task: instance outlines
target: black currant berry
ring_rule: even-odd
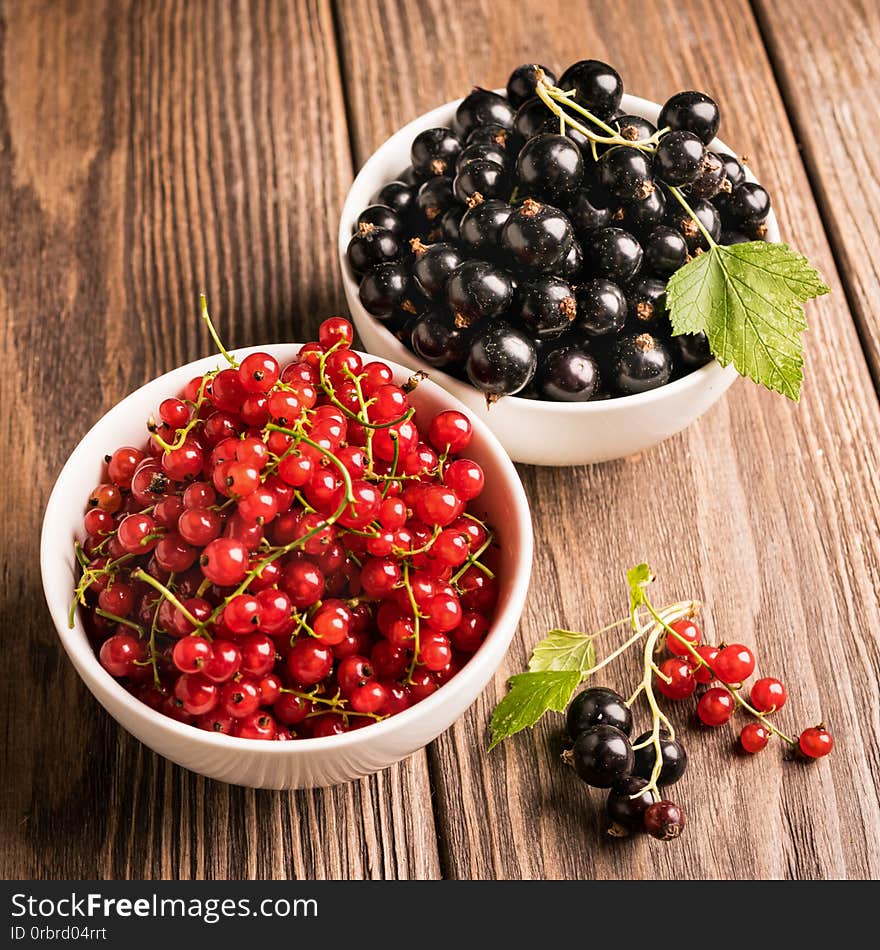
[[[649,333],[639,333],[626,336],[616,343],[612,356],[609,383],[619,395],[630,395],[649,391],[669,382],[673,368],[671,355],[666,347],[655,337]]]
[[[660,737],[662,766],[657,785],[671,785],[678,781],[684,774],[687,766],[687,756],[684,746],[676,739],[670,739],[668,733],[661,732]],[[648,744],[635,750],[635,758],[633,770],[633,774],[647,780],[651,778],[656,758],[656,750],[650,739],[653,734],[649,731],[641,735],[632,744],[637,747],[647,740]]]
[[[402,216],[388,206],[375,204],[367,207],[358,216],[355,228],[355,232],[359,230],[361,224],[367,224],[379,229],[387,230],[399,238],[403,237],[404,223]]]
[[[467,137],[476,127],[489,125],[499,125],[506,129],[511,129],[513,125],[514,109],[506,98],[491,91],[477,87],[461,103],[457,109],[456,116],[457,123],[463,137]]]
[[[447,310],[436,307],[432,307],[415,318],[411,328],[410,344],[414,352],[426,362],[435,367],[440,368],[459,363],[465,358],[468,348],[469,334],[467,330],[455,326],[454,318]]]
[[[670,342],[676,362],[687,371],[692,371],[710,362],[713,358],[706,333],[700,332],[696,334],[683,334],[672,337]]]
[[[606,812],[609,822],[608,834],[614,837],[626,837],[632,833],[643,829],[645,811],[657,800],[653,792],[644,793],[642,790],[648,785],[647,781],[636,776],[628,776],[615,783],[609,793],[606,805]]]
[[[578,287],[576,292],[577,312],[576,327],[592,337],[613,335],[622,329],[626,321],[628,306],[624,293],[617,284],[602,278],[595,278]]]
[[[619,107],[623,92],[623,85],[620,75],[610,66],[597,60],[582,60],[570,66],[559,79],[558,87],[566,91],[574,88],[576,101],[600,119],[610,119]]]
[[[718,106],[711,98],[703,93],[694,91],[685,91],[672,96],[662,107],[658,120],[658,128],[667,128],[673,131],[684,131],[691,132],[698,136],[704,144],[708,145],[717,134],[720,118]]]
[[[683,810],[673,802],[666,800],[662,800],[651,805],[646,809],[643,820],[645,830],[653,837],[659,840],[671,840],[679,837],[685,826],[685,816]]]
[[[655,188],[652,178],[652,168],[649,156],[639,149],[629,146],[614,146],[601,156],[596,165],[596,172],[600,186],[611,194],[624,201],[639,200],[648,196]]]
[[[567,136],[551,133],[542,133],[528,140],[517,157],[516,168],[518,182],[527,194],[552,203],[563,202],[577,190],[583,178],[584,164],[580,149]]]
[[[770,199],[766,190],[759,184],[752,182],[744,182],[732,190],[724,202],[724,214],[732,220],[738,226],[747,228],[763,223],[770,211]]]
[[[474,160],[479,159],[490,161],[503,168],[508,157],[504,147],[488,143],[478,143],[469,145],[461,151],[456,161],[456,173],[460,171],[465,165]]]
[[[629,141],[642,141],[651,137],[657,132],[657,128],[647,120],[637,115],[624,114],[613,119],[609,124],[618,130],[621,137]]]
[[[679,187],[693,181],[700,171],[705,155],[705,145],[697,135],[686,131],[671,131],[661,137],[653,159],[653,169],[657,176],[670,186]]]
[[[460,240],[465,249],[481,257],[498,255],[501,231],[513,210],[506,202],[495,199],[484,201],[471,200],[469,208],[459,222]]]
[[[525,142],[537,135],[547,131],[554,120],[553,114],[541,99],[534,97],[521,104],[516,112],[513,123],[513,132],[521,147]],[[558,121],[555,126],[558,130]]]
[[[476,195],[484,199],[496,197],[506,199],[510,194],[510,184],[503,167],[492,161],[484,159],[475,159],[464,165],[455,177],[453,186],[454,194],[459,201],[465,202]]]
[[[665,220],[667,214],[668,202],[664,188],[658,184],[645,198],[626,202],[615,215],[615,219],[620,222],[623,227],[633,233],[643,234],[650,231]]]
[[[515,394],[525,388],[533,378],[537,363],[537,354],[535,346],[527,336],[503,320],[491,320],[477,328],[470,344],[465,367],[471,383],[490,397]]]
[[[460,239],[460,221],[462,217],[462,210],[460,206],[456,205],[444,212],[440,220],[440,230],[445,241],[452,243],[457,243]]]
[[[683,208],[679,206],[677,211],[672,209],[672,221],[677,230],[684,236],[689,250],[692,253],[698,249],[707,250],[708,242],[697,224]],[[700,222],[716,243],[721,235],[721,217],[716,207],[710,202],[697,198],[691,198],[688,203]]]
[[[499,267],[486,261],[473,260],[462,263],[450,276],[446,284],[446,296],[458,327],[467,327],[482,319],[500,315],[510,306],[513,298],[514,287],[510,274]]]
[[[405,185],[418,187],[421,181],[412,165],[408,165],[395,179],[396,180],[402,181]]]
[[[587,261],[597,275],[616,282],[625,282],[633,278],[640,269],[643,255],[641,246],[634,236],[621,228],[608,227],[596,231],[586,237],[584,244],[584,252]]]
[[[447,176],[431,177],[421,185],[416,196],[416,206],[427,221],[431,223],[438,219],[448,210],[456,204],[456,198],[453,192],[453,179]]]
[[[569,205],[568,214],[576,234],[582,239],[594,231],[609,226],[612,221],[612,210],[601,206],[597,198],[585,189],[580,189],[574,196]]]
[[[565,259],[559,267],[559,274],[571,284],[578,279],[582,273],[584,262],[583,250],[579,242],[574,238]]]
[[[399,262],[385,262],[372,267],[362,278],[359,290],[359,298],[365,309],[372,315],[380,319],[389,317],[396,310],[404,305],[410,293],[410,275],[405,265]]]
[[[520,284],[518,294],[520,306],[520,319],[530,333],[538,337],[555,337],[571,326],[576,314],[576,304],[574,295],[569,284],[561,278],[553,276],[537,276]]]
[[[745,181],[745,172],[741,163],[736,157],[727,153],[717,153],[717,157],[719,158],[723,165],[726,177],[733,189]]]
[[[678,231],[666,226],[659,226],[652,230],[644,243],[644,265],[647,270],[660,276],[669,276],[685,264],[688,258],[688,247],[683,235]]]
[[[628,287],[627,293],[628,307],[632,328],[639,331],[647,329],[653,331],[667,322],[666,289],[666,280],[655,277],[641,277]]]
[[[397,260],[401,253],[401,246],[397,237],[391,232],[385,229],[378,228],[370,224],[362,224],[349,242],[347,249],[347,258],[355,274],[363,274],[375,265],[385,262]]]
[[[567,256],[573,237],[571,224],[567,217],[556,208],[529,198],[519,207],[513,210],[501,232],[501,244],[517,263],[532,270],[545,272],[551,271],[560,266]]]
[[[614,726],[627,736],[631,734],[633,722],[632,714],[623,697],[613,690],[605,687],[592,687],[582,691],[573,699],[568,708],[566,721],[568,736],[574,741],[583,732],[592,727],[601,724]]]
[[[425,245],[417,238],[410,242],[414,258],[413,275],[421,291],[429,298],[435,298],[443,293],[447,280],[455,269],[463,263],[464,258],[460,251],[450,243],[445,242]]]
[[[463,147],[462,141],[450,128],[431,128],[419,133],[411,144],[411,162],[417,176],[424,180],[433,177],[452,175],[456,160]]]
[[[571,750],[571,762],[579,777],[590,786],[601,788],[610,788],[613,784],[631,773],[634,760],[633,750],[626,734],[614,726],[599,723],[579,734]]]
[[[729,191],[731,187],[727,180],[724,165],[719,157],[709,151],[705,156],[696,177],[691,181],[688,187],[689,193],[699,198],[707,200],[713,198],[722,191]]]
[[[551,85],[555,85],[557,77],[553,71],[544,66],[532,64],[525,64],[516,68],[509,77],[506,88],[508,101],[516,108],[529,98],[535,96],[537,85],[537,69],[542,70],[546,79]]]
[[[396,180],[388,183],[378,192],[374,199],[374,203],[389,207],[402,217],[406,217],[415,207],[415,200],[416,188],[401,181]]]
[[[599,370],[595,359],[576,346],[561,346],[543,353],[540,358],[536,375],[539,395],[546,400],[561,402],[581,402],[590,400],[597,391],[599,384]]]
[[[718,241],[719,244],[726,246],[750,242],[750,238],[748,236],[737,231],[727,230],[723,230]]]
[[[473,129],[468,135],[465,141],[467,146],[479,144],[487,144],[492,145],[497,148],[507,149],[511,133],[509,129],[497,124],[488,124],[490,125],[479,126]]]

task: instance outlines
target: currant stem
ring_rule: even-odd
[[[233,368],[237,368],[239,364],[228,352],[224,346],[210,318],[207,305],[206,295],[203,292],[200,297],[201,318],[206,324],[212,339],[219,352]]]
[[[420,640],[420,612],[417,605],[409,578],[409,564],[404,562],[403,573],[403,584],[407,591],[414,619],[413,648],[413,656],[408,671],[408,682],[413,683],[413,676],[418,659]]]
[[[133,579],[139,579],[151,586],[180,611],[183,616],[198,630],[203,630],[205,625],[196,619],[171,590],[141,568],[137,568],[131,575]]]
[[[700,231],[707,241],[710,248],[717,247],[717,243],[712,237],[688,203],[679,189],[675,187],[668,188],[674,196],[697,226]]]

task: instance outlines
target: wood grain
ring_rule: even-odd
[[[875,249],[880,245],[880,162],[875,145],[880,128],[875,98],[880,84],[880,6],[870,0],[842,0],[829,4],[813,0],[757,0],[756,9],[821,212],[839,267],[845,279],[854,317],[858,324],[876,383],[880,390],[880,263]]]
[[[0,756],[0,874],[5,877],[73,878],[436,877],[439,867],[425,753],[372,779],[328,791],[292,794],[256,792],[209,782],[164,761],[121,732],[90,696],[65,658],[44,608],[38,573],[38,525],[54,477],[83,432],[110,406],[144,380],[211,351],[196,318],[197,293],[205,288],[224,339],[237,345],[308,338],[321,318],[341,307],[332,237],[351,169],[331,11],[325,2],[0,3],[0,328],[4,371],[0,376],[0,446],[7,510],[0,527],[3,554],[0,680],[5,735]]]
[[[476,706],[430,750],[437,791],[444,870],[449,876],[471,878],[827,878],[876,876],[880,869],[878,718],[880,538],[877,531],[879,450],[866,433],[878,431],[880,412],[850,312],[755,20],[746,1],[548,3],[464,0],[453,7],[438,0],[360,1],[338,5],[342,57],[353,139],[359,164],[400,124],[475,85],[499,86],[520,61],[538,61],[556,69],[591,55],[617,64],[630,90],[661,102],[678,89],[703,88],[723,104],[722,136],[752,157],[751,166],[772,192],[785,238],[815,261],[835,293],[810,307],[806,388],[799,407],[744,382],[686,433],[639,458],[578,470],[521,469],[533,507],[538,542],[532,589],[521,629],[504,668]],[[529,649],[553,625],[590,629],[625,612],[624,569],[646,558],[659,574],[658,597],[697,596],[711,606],[704,626],[712,636],[757,646],[763,672],[783,676],[792,693],[783,719],[795,729],[825,718],[838,736],[836,755],[812,768],[784,761],[776,748],[748,761],[731,751],[735,734],[725,729],[689,736],[690,771],[673,793],[688,811],[691,830],[671,848],[646,840],[610,843],[601,839],[601,796],[587,793],[556,761],[555,726],[544,726],[486,755],[486,723],[507,675],[522,668]],[[608,675],[610,684],[628,683],[637,669],[632,661]],[[692,708],[685,703],[677,718],[684,725]]]

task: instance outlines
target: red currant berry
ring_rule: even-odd
[[[386,529],[390,531],[397,531],[405,525],[407,518],[407,508],[404,502],[400,498],[388,497],[381,502],[377,518],[380,524]]]
[[[740,734],[740,744],[744,751],[751,754],[754,754],[764,749],[768,743],[770,736],[770,732],[762,723],[756,722],[745,724]]]
[[[276,657],[274,641],[267,635],[262,633],[255,633],[240,639],[238,644],[241,651],[241,670],[244,674],[258,678],[263,677],[271,671],[274,666]]]
[[[363,393],[367,398],[372,397],[381,386],[389,384],[393,382],[393,373],[388,365],[378,361],[373,361],[364,365],[362,373],[362,380],[361,385]]]
[[[183,673],[196,673],[201,671],[213,660],[214,653],[211,643],[199,636],[188,636],[176,641],[172,653],[172,658],[175,666]]]
[[[352,325],[349,321],[341,317],[332,317],[324,320],[319,327],[318,339],[321,346],[328,349],[338,344],[340,348],[350,348],[353,342],[354,334]]]
[[[385,688],[376,680],[370,680],[355,687],[349,694],[349,702],[352,710],[362,713],[377,713],[387,701],[387,694]]]
[[[232,734],[235,721],[233,717],[229,716],[222,712],[215,711],[198,717],[195,724],[198,728],[208,731],[227,735]]]
[[[287,725],[296,725],[305,720],[312,709],[312,703],[308,700],[289,692],[282,692],[273,705],[273,712],[279,721]]]
[[[96,487],[89,496],[88,502],[89,508],[98,508],[110,514],[114,514],[122,508],[123,501],[123,497],[119,487],[114,484],[104,483]]]
[[[466,501],[474,499],[482,492],[485,480],[482,468],[475,462],[464,459],[458,459],[450,464],[446,469],[443,476],[443,481],[445,485],[454,490],[459,497]]]
[[[428,623],[439,632],[447,633],[458,626],[462,618],[462,609],[458,597],[454,594],[439,593],[429,599],[424,608]]]
[[[426,489],[419,497],[415,505],[415,512],[418,518],[427,525],[438,525],[444,528],[456,519],[461,512],[462,503],[457,494],[451,489],[439,485],[435,485]]]
[[[449,639],[441,633],[428,633],[420,636],[418,662],[430,671],[435,672],[446,668],[452,659],[452,649]]]
[[[273,717],[264,711],[258,711],[242,718],[235,724],[233,734],[239,738],[261,740],[272,740],[276,738],[277,726]]]
[[[681,619],[670,624],[671,629],[677,634],[667,633],[666,644],[667,651],[672,655],[686,657],[691,655],[685,643],[695,648],[701,641],[701,633],[697,625],[691,619]]]
[[[242,678],[225,683],[220,689],[220,703],[224,711],[229,715],[237,719],[250,715],[258,709],[260,702],[259,686],[250,679]]]
[[[289,427],[295,424],[302,414],[303,407],[302,400],[296,392],[281,390],[277,390],[268,397],[267,408],[270,417],[279,425],[283,427]]]
[[[271,635],[278,635],[288,632],[292,624],[291,617],[293,608],[290,598],[284,591],[272,588],[259,590],[256,596],[260,618],[259,627],[262,632]]]
[[[439,688],[438,683],[431,672],[423,668],[414,671],[409,683],[409,687],[411,698],[414,703],[420,702]]]
[[[269,392],[278,380],[280,373],[279,363],[269,354],[262,352],[250,354],[242,360],[238,370],[239,379],[242,387],[247,394],[259,394]]]
[[[148,514],[131,514],[124,517],[117,528],[117,539],[127,553],[136,554],[141,554],[149,552],[155,547],[158,540],[156,521]]]
[[[175,696],[182,704],[184,711],[193,716],[199,716],[209,713],[218,706],[220,699],[220,692],[217,685],[197,673],[190,674],[184,673],[176,680],[174,692]]]
[[[398,561],[390,557],[378,558],[373,557],[364,561],[361,572],[361,582],[365,594],[370,598],[381,599],[389,595],[394,588],[401,582],[402,574]]]
[[[223,609],[223,623],[230,633],[240,636],[250,634],[257,630],[261,623],[260,603],[255,596],[248,594],[240,594],[230,599]]]
[[[704,662],[698,666],[696,659],[690,654],[686,658],[693,671],[693,676],[697,683],[705,685],[713,681],[715,677],[712,666],[719,653],[718,648],[710,645],[701,645],[696,647],[696,651]]]
[[[135,595],[131,585],[114,578],[99,594],[98,603],[101,609],[117,617],[126,618],[134,607]]]
[[[459,454],[469,445],[473,432],[472,424],[466,416],[457,410],[447,410],[436,415],[429,424],[428,435],[431,443],[438,452],[446,452],[450,454]]]
[[[238,672],[241,662],[241,653],[237,645],[230,641],[217,639],[211,645],[213,655],[201,670],[203,676],[215,683],[224,683],[230,680]]]
[[[231,538],[218,538],[209,543],[205,548],[200,559],[200,563],[204,574],[211,582],[221,587],[232,586],[241,582],[247,573],[249,562],[247,549],[241,541]]]
[[[230,368],[221,371],[214,377],[211,383],[211,401],[216,408],[231,413],[238,413],[246,396],[247,392],[242,385],[238,370]]]
[[[183,539],[190,544],[200,547],[204,547],[220,535],[222,528],[222,522],[218,513],[208,508],[184,508],[178,520],[177,529]]]
[[[236,498],[242,498],[254,492],[260,485],[260,477],[259,470],[251,464],[246,462],[234,462],[229,465],[225,473],[225,484],[227,495]]]
[[[677,658],[670,658],[662,662],[659,668],[663,676],[667,677],[668,682],[658,675],[656,679],[656,689],[665,696],[674,700],[680,700],[691,696],[696,688],[696,683],[689,665],[685,662]]]
[[[738,684],[743,682],[753,673],[755,666],[755,659],[750,649],[742,644],[732,644],[721,649],[713,664],[713,670],[718,679],[727,684]]]
[[[99,657],[101,664],[113,677],[124,677],[130,675],[134,668],[136,663],[144,659],[144,650],[142,645],[135,637],[128,634],[117,634],[105,641],[101,647]]]
[[[328,675],[333,665],[333,653],[329,647],[311,638],[304,638],[296,641],[286,658],[286,665],[288,674],[295,682],[304,687],[316,685]]]
[[[328,600],[323,603],[313,616],[311,624],[316,639],[325,645],[333,646],[342,642],[348,634],[351,617],[350,611],[342,602]]]
[[[405,710],[412,704],[412,700],[409,688],[405,685],[391,680],[381,682],[386,694],[386,700],[384,704],[378,711],[381,715],[386,716],[395,715]]]
[[[256,436],[250,435],[241,439],[235,447],[235,457],[236,461],[251,465],[260,470],[264,469],[269,460],[269,450],[265,443]]]
[[[238,505],[237,514],[246,524],[262,525],[270,523],[276,516],[278,507],[275,493],[263,487],[256,490],[241,499]]]
[[[489,625],[487,619],[481,614],[472,611],[468,611],[463,614],[461,622],[450,634],[450,638],[455,648],[464,653],[474,653],[482,644],[487,634]]]
[[[155,559],[162,569],[170,573],[183,573],[195,564],[199,553],[195,547],[187,543],[181,535],[175,531],[167,534],[160,539],[155,548]]]
[[[353,655],[345,658],[340,662],[337,672],[337,680],[340,691],[345,695],[349,695],[355,688],[374,678],[374,671],[369,659],[362,655]]]
[[[697,706],[697,715],[704,724],[715,727],[722,725],[729,721],[735,709],[735,701],[727,690],[720,687],[715,687],[710,689],[700,697]]]
[[[314,718],[311,733],[312,737],[317,738],[324,738],[345,733],[349,731],[349,727],[341,715],[334,713],[327,713]]]
[[[777,679],[769,677],[764,677],[756,681],[751,687],[750,696],[751,705],[760,712],[770,712],[777,711],[783,707],[787,698],[787,691],[783,683]]]
[[[815,727],[807,728],[800,735],[798,744],[801,752],[806,756],[813,759],[823,757],[832,751],[834,744],[833,735],[822,725]]]
[[[377,677],[384,680],[395,680],[401,678],[408,668],[409,662],[409,654],[405,648],[394,645],[387,640],[379,640],[373,647],[370,654],[370,664]]]
[[[121,489],[130,489],[133,475],[138,466],[144,458],[144,453],[134,447],[121,447],[112,454],[108,463],[108,475],[111,482]]]

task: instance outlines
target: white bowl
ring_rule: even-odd
[[[280,742],[241,739],[205,731],[174,721],[137,700],[103,669],[92,649],[78,615],[73,628],[68,628],[68,614],[77,574],[73,551],[74,539],[83,537],[82,518],[88,493],[101,481],[103,455],[125,444],[140,445],[145,441],[145,421],[164,397],[180,392],[188,380],[220,364],[219,356],[196,361],[157,378],[127,397],[101,418],[76,447],[57,479],[46,509],[41,538],[41,570],[46,599],[59,636],[80,677],[105,709],[129,732],[158,753],[191,770],[229,783],[266,788],[320,787],[352,780],[382,769],[420,749],[450,726],[476,699],[500,665],[517,626],[528,589],[533,553],[533,537],[528,503],[516,471],[499,443],[480,419],[474,419],[474,437],[466,454],[483,466],[487,485],[477,504],[496,531],[500,543],[499,568],[500,597],[490,632],[480,649],[455,677],[426,699],[394,717],[339,736]],[[467,412],[466,408],[438,386],[426,380],[409,397],[420,415],[452,408]],[[239,357],[256,350],[271,352],[284,365],[297,355],[299,344],[281,344],[236,351]],[[412,372],[391,362],[397,383],[405,381]]]
[[[541,465],[570,465],[602,462],[646,450],[690,425],[722,396],[738,375],[733,365],[725,367],[714,361],[672,383],[643,394],[586,403],[559,403],[506,396],[488,409],[483,394],[471,386],[423,362],[362,307],[358,295],[358,282],[348,263],[346,251],[358,215],[383,185],[397,176],[408,165],[411,141],[421,130],[452,125],[459,99],[424,114],[395,133],[368,159],[353,182],[344,205],[339,226],[338,247],[344,289],[352,316],[365,347],[375,354],[425,372],[456,397],[489,426],[515,461]],[[639,115],[656,123],[661,106],[639,97],[624,95],[620,106],[626,113]],[[775,216],[772,211],[767,221],[769,241],[780,240]],[[710,145],[715,150],[737,154],[717,138]],[[748,180],[756,180],[747,170]]]

